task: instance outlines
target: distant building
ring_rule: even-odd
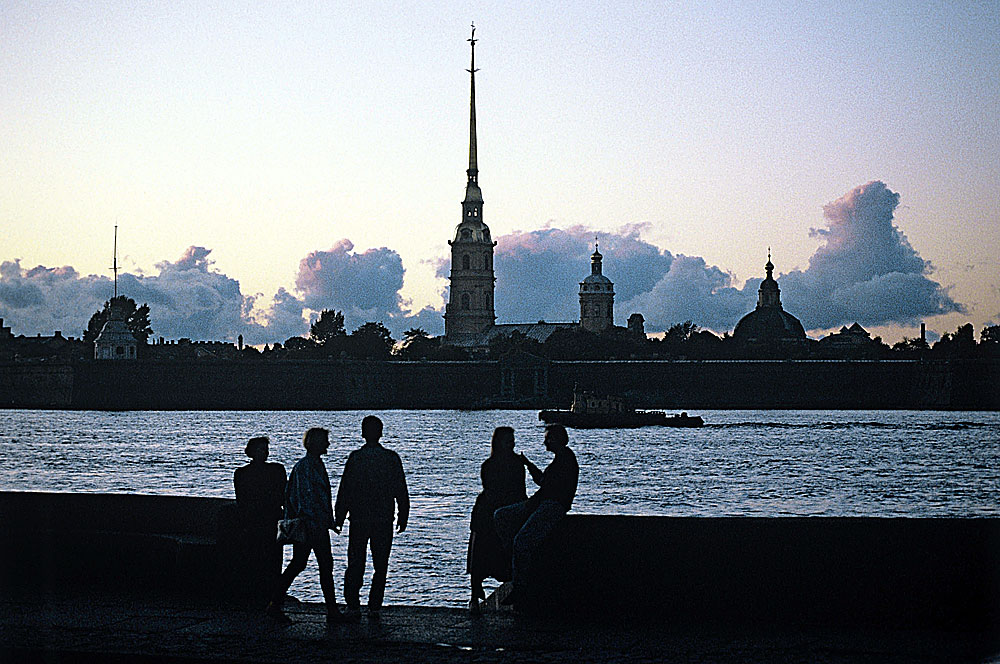
[[[477,335],[488,331],[495,324],[494,299],[495,278],[493,268],[493,250],[496,244],[491,238],[489,229],[483,220],[483,197],[478,182],[475,90],[474,27],[470,41],[472,49],[470,113],[470,142],[466,194],[462,206],[463,215],[453,240],[448,242],[451,247],[451,266],[449,300],[446,305],[445,320],[445,335],[450,343],[468,343]]]
[[[734,341],[746,344],[773,345],[797,345],[806,343],[806,334],[800,321],[794,316],[784,311],[780,299],[780,289],[772,274],[774,269],[769,252],[765,267],[766,277],[760,284],[757,304],[755,310],[744,316],[737,324],[733,334]]]
[[[828,335],[819,341],[821,346],[839,349],[854,349],[866,346],[873,342],[869,332],[862,327],[859,323],[855,322],[851,327],[842,326],[838,332]]]
[[[580,284],[580,324],[583,329],[597,333],[610,329],[613,325],[614,288],[610,279],[602,274],[602,257],[595,244],[595,250],[591,257],[591,273]]]
[[[138,342],[128,327],[122,308],[123,299],[112,297],[109,317],[94,342],[94,357],[98,360],[136,360]]]

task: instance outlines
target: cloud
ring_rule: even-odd
[[[643,313],[648,331],[661,331],[673,324],[687,320],[716,331],[732,330],[740,318],[754,308],[761,275],[738,287],[732,274],[696,256],[675,255],[640,238],[645,225],[630,225],[613,232],[596,232],[583,226],[522,231],[499,237],[495,255],[496,288],[495,305],[499,322],[572,321],[579,320],[578,283],[588,274],[595,233],[604,257],[604,272],[616,285],[616,323],[621,325],[631,312]],[[966,310],[940,284],[929,277],[933,267],[919,255],[892,221],[900,196],[878,180],[859,187],[823,207],[829,227],[810,231],[821,242],[806,269],[778,275],[784,308],[799,318],[807,329],[826,329],[857,321],[865,325],[914,324],[926,317]],[[438,268],[438,276],[446,278],[449,265],[444,261]]]
[[[867,325],[901,324],[914,325],[923,318],[953,312],[965,313],[965,307],[953,299],[945,288],[928,276],[932,271],[932,265],[923,259],[893,223],[894,212],[899,203],[899,196],[880,181],[873,181],[856,188],[823,207],[829,228],[812,230],[812,234],[823,241],[810,259],[808,269],[789,272],[779,278],[785,308],[800,318],[806,329],[826,329],[854,321]]]
[[[119,291],[150,306],[154,337],[234,340],[240,334],[252,344],[279,341],[309,332],[305,314],[326,309],[343,310],[349,331],[368,321],[382,321],[398,339],[409,327],[421,327],[433,334],[443,333],[442,306],[412,311],[410,302],[400,295],[405,271],[398,252],[385,247],[356,252],[352,241],[343,238],[328,250],[311,252],[299,262],[294,291],[280,288],[267,308],[262,309],[260,294],[242,294],[239,281],[215,269],[208,248],[191,245],[178,260],[157,263],[158,275],[122,274]],[[696,256],[676,255],[641,238],[649,226],[637,224],[610,231],[595,231],[581,225],[514,232],[497,238],[494,264],[497,277],[495,299],[498,322],[577,321],[579,282],[589,274],[595,236],[600,245],[605,273],[615,284],[617,325],[635,311],[644,314],[647,330],[657,332],[685,319],[718,332],[732,329],[740,317],[754,308],[760,276],[738,287],[731,273]],[[823,207],[828,226],[810,233],[821,241],[805,269],[778,275],[784,308],[801,320],[806,329],[828,329],[857,321],[865,325],[913,325],[923,318],[966,310],[931,275],[933,266],[922,258],[892,221],[900,197],[881,182],[873,180]],[[0,263],[0,316],[19,333],[63,331],[67,335],[80,335],[90,317],[112,293],[111,281],[104,276],[82,276],[70,266],[24,268],[16,260]],[[447,257],[436,263],[437,276],[447,278],[450,265]]]
[[[719,329],[731,328],[738,318],[752,307],[754,294],[747,295],[733,286],[732,275],[706,263],[703,258],[675,255],[640,238],[649,225],[632,224],[611,232],[595,230],[579,225],[563,229],[549,227],[533,231],[518,231],[498,238],[494,262],[496,277],[495,307],[499,322],[525,322],[541,320],[563,322],[579,320],[579,284],[590,272],[595,239],[603,256],[603,273],[614,281],[616,324],[623,324],[631,313],[640,312],[645,316],[647,331],[661,331],[675,323],[690,319],[703,326]],[[449,263],[445,260],[438,268],[438,277],[447,277]]]
[[[549,228],[526,232],[518,231],[498,238],[494,261],[497,280],[495,296],[496,313],[500,322],[519,322],[543,320],[554,322],[579,320],[579,284],[590,272],[591,256],[596,238],[603,256],[603,272],[615,281],[616,301],[627,300],[652,288],[661,274],[666,273],[673,259],[672,255],[639,238],[644,226],[632,225],[615,232],[594,231],[583,226],[573,226],[567,229]],[[439,276],[446,276],[447,265],[438,271]]]
[[[209,258],[211,249],[191,245],[177,261],[164,261],[157,264],[158,275],[122,273],[118,278],[119,293],[149,305],[154,337],[177,338],[186,337],[198,340],[234,340],[242,333],[248,343],[263,343],[307,332],[301,305],[280,290],[271,310],[254,313],[256,298],[242,293],[238,281],[216,270]],[[51,268],[40,266],[25,270],[18,261],[8,261],[0,265],[0,316],[20,334],[50,334],[56,329],[68,336],[81,336],[90,318],[114,292],[111,278],[95,275],[82,276],[72,267]]]
[[[67,266],[50,268],[40,265],[30,269],[23,268],[18,260],[0,263],[0,318],[5,318],[5,325],[11,326],[15,334],[51,334],[56,330],[63,332],[65,336],[81,336],[91,314],[98,309],[113,292],[109,278],[92,275],[82,277],[74,268]]]
[[[351,330],[368,321],[383,322],[398,339],[404,330],[413,327],[422,327],[433,335],[443,333],[443,322],[440,310],[428,307],[414,314],[409,309],[410,302],[400,295],[405,272],[400,255],[396,251],[384,247],[356,253],[352,241],[342,238],[329,250],[312,252],[300,261],[295,285],[304,307],[313,310],[334,309],[344,312],[346,329]]]

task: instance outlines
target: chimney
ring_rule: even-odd
[[[238,334],[238,351],[242,351],[244,347],[244,339],[242,334]]]
[[[926,343],[926,326],[924,322],[922,322],[920,326],[920,338],[922,342]]]

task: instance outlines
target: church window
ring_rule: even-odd
[[[123,355],[125,350],[123,346],[117,346],[116,349],[116,354],[120,356]]]
[[[470,258],[468,254],[463,254],[462,259],[462,268],[467,270],[470,269]]]
[[[461,233],[461,237],[463,240],[467,240],[471,239],[471,230],[467,228],[466,229],[462,229]]]
[[[610,303],[607,307],[607,317],[609,318],[613,317],[613,308],[611,304]]]
[[[473,215],[474,217],[478,217],[478,209],[474,209],[473,211]]]
[[[462,310],[468,310],[471,308],[470,297],[469,293],[464,293],[461,298],[462,306]]]

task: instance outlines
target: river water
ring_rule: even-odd
[[[913,411],[728,411],[700,411],[707,424],[702,429],[570,430],[570,439],[581,466],[579,490],[573,511],[578,513],[695,516],[1000,516],[1000,413]],[[232,497],[232,471],[247,460],[241,452],[249,436],[263,434],[271,437],[271,459],[290,468],[302,454],[301,435],[310,426],[324,426],[331,430],[331,446],[326,462],[335,489],[347,454],[360,443],[360,422],[366,411],[261,411],[123,412],[0,410],[0,490],[97,492]],[[542,446],[543,429],[534,411],[375,411],[385,422],[384,444],[400,453],[406,470],[412,504],[409,529],[394,539],[386,603],[461,607],[468,600],[464,568],[470,511],[479,487],[478,466],[488,454],[491,431],[501,424],[516,428],[517,448],[542,467],[551,459]],[[291,589],[293,596],[312,601],[321,599],[313,561]],[[339,598],[346,555],[346,537],[332,536]]]

